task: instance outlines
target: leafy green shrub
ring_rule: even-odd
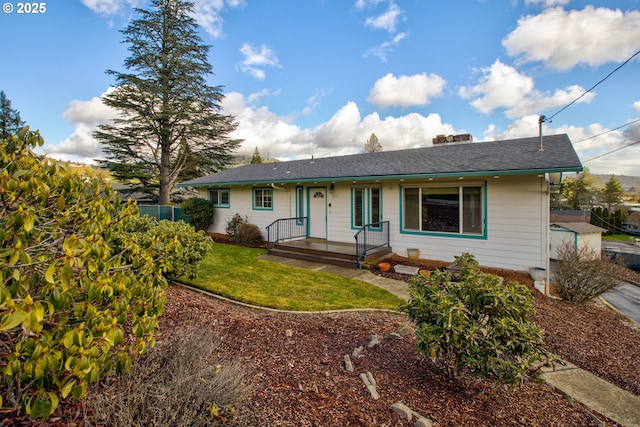
[[[136,205],[122,202],[113,189],[99,178],[87,179],[66,171],[54,162],[35,155],[31,149],[43,144],[41,135],[26,128],[10,139],[0,143],[0,302],[0,405],[23,410],[32,418],[47,419],[56,408],[60,398],[79,398],[85,395],[88,385],[112,373],[130,370],[133,359],[154,344],[154,332],[165,301],[164,290],[167,285],[161,269],[171,267],[163,253],[164,248],[156,235],[144,241],[123,233],[123,222],[137,215]]]
[[[225,233],[231,238],[235,240],[237,239],[238,229],[241,224],[248,223],[248,216],[242,217],[239,213],[235,213],[227,222],[225,226]]]
[[[450,376],[459,376],[465,371],[477,376],[492,378],[497,382],[515,386],[527,380],[540,380],[541,367],[550,365],[553,359],[545,352],[540,329],[528,319],[534,309],[531,295],[527,288],[515,282],[504,284],[499,276],[481,272],[473,255],[466,253],[456,258],[456,265],[460,270],[459,281],[453,281],[449,271],[436,271],[428,278],[417,276],[410,283],[410,301],[402,308],[416,325],[417,349],[444,367]]]
[[[195,278],[197,274],[198,263],[203,259],[212,247],[212,240],[205,235],[203,231],[196,231],[192,226],[181,221],[174,222],[165,220],[159,221],[152,217],[146,215],[142,217],[133,217],[125,219],[121,232],[115,234],[113,246],[116,251],[123,249],[131,240],[145,247],[153,244],[159,253],[155,260],[162,272],[163,276],[169,279],[176,279],[184,276]]]
[[[197,230],[201,230],[206,232],[210,225],[213,224],[214,218],[214,207],[211,201],[200,198],[194,197],[182,202],[181,207],[184,215],[187,219],[188,223],[193,226]]]
[[[236,241],[239,245],[251,247],[258,247],[262,245],[264,241],[262,234],[258,226],[254,224],[244,223],[239,225],[237,232]]]
[[[619,284],[616,278],[615,266],[607,260],[601,258],[600,253],[586,246],[582,246],[577,251],[574,245],[564,241],[558,248],[558,259],[554,275],[555,281],[558,286],[558,294],[565,300],[577,303],[586,303]]]
[[[130,374],[119,378],[115,385],[108,388],[89,393],[86,401],[93,414],[92,425],[129,426],[209,426],[220,425],[234,418],[239,405],[249,392],[246,372],[239,361],[226,361],[219,350],[220,336],[199,328],[186,330],[166,338],[168,342],[161,342],[135,363]]]

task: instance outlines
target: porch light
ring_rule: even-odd
[[[329,188],[329,192],[332,193],[334,193],[335,189],[335,184],[333,183],[331,183]]]

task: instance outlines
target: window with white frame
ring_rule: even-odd
[[[479,185],[435,187],[428,186],[403,187],[403,217],[402,230],[410,232],[427,232],[472,235],[484,235],[484,209],[483,186]]]
[[[273,197],[272,188],[253,188],[253,209],[273,209]]]
[[[210,189],[209,192],[209,198],[213,205],[216,207],[228,208],[230,205],[230,197],[229,199],[230,189]]]

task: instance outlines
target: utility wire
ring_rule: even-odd
[[[640,143],[640,140],[631,143],[618,148],[599,155],[586,160],[581,163],[585,163],[605,156],[610,154],[621,150],[632,146]]]
[[[630,125],[639,121],[640,121],[640,118],[637,119],[632,121],[612,129],[606,131],[596,135],[589,137],[573,142],[573,144],[575,144],[604,135],[611,132],[616,130]]]
[[[635,57],[640,54],[640,51],[638,51],[635,53],[620,65],[612,71],[606,76],[574,100],[562,108],[551,116],[545,119],[545,121],[551,122],[554,117],[576,102],[594,89],[599,85],[606,80],[613,74],[629,62]]]

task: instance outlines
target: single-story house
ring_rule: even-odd
[[[586,222],[557,222],[551,224],[550,228],[551,232],[551,249],[550,258],[556,260],[561,259],[559,252],[563,244],[569,244],[578,254],[582,251],[596,259],[600,258],[602,250],[602,233],[608,231],[605,229]]]
[[[525,271],[530,267],[548,268],[550,253],[550,191],[559,185],[562,172],[581,172],[582,166],[567,134],[477,143],[444,143],[422,148],[246,165],[180,183],[179,187],[197,187],[201,197],[211,200],[216,208],[214,222],[208,231],[222,233],[229,218],[238,213],[260,227],[266,240],[272,243],[302,239],[334,248],[346,245],[362,247],[385,246],[402,255],[407,255],[407,249],[419,249],[420,258],[450,261],[465,251],[473,254],[481,265]],[[361,250],[357,249],[356,256],[363,259]]]

